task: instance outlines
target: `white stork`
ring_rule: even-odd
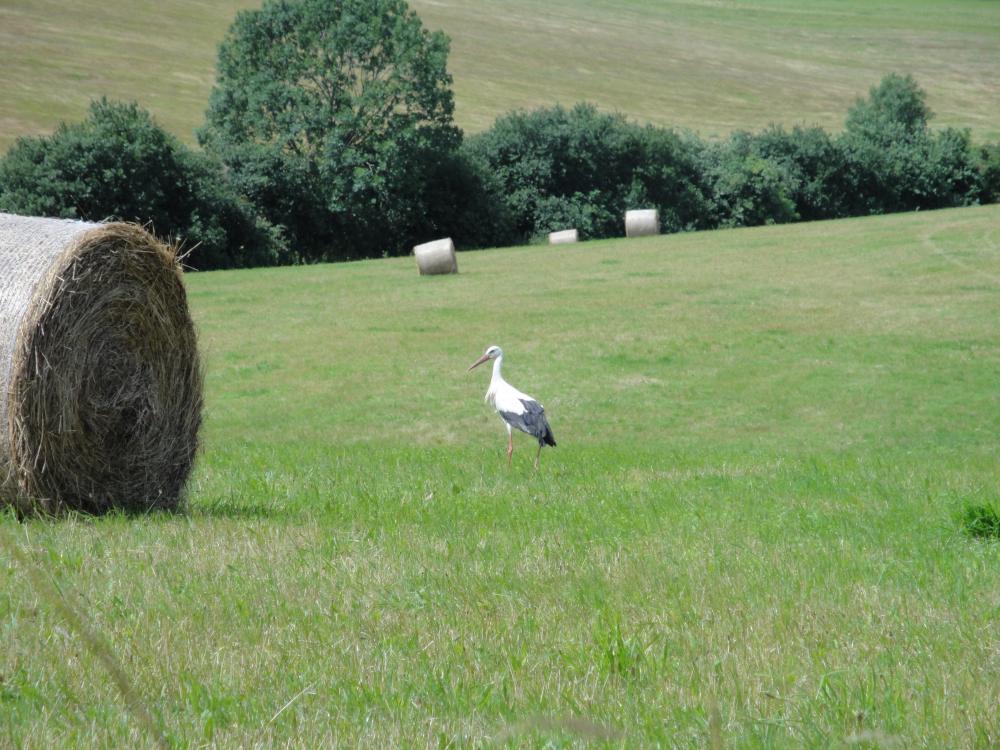
[[[500,347],[494,345],[487,348],[484,354],[469,367],[469,371],[489,360],[494,360],[492,376],[485,398],[486,402],[491,404],[505,423],[508,433],[507,459],[510,467],[513,448],[512,432],[514,427],[538,439],[539,445],[534,464],[537,471],[541,450],[544,445],[557,446],[553,434],[545,416],[543,407],[537,400],[515,388],[505,381],[501,373],[503,353]]]

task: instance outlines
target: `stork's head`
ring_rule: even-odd
[[[479,365],[489,360],[497,359],[498,357],[502,356],[503,352],[499,346],[493,345],[488,347],[482,356],[472,364],[469,368],[470,371]]]

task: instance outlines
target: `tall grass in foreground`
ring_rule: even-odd
[[[1000,742],[1000,545],[964,533],[961,509],[998,501],[1000,210],[985,208],[829,223],[465,254],[457,277],[418,277],[410,259],[194,276],[188,281],[208,363],[206,440],[186,514],[3,523],[59,586],[72,590],[112,646],[155,718],[178,746],[918,747],[988,748]],[[21,747],[148,744],[95,659],[15,565],[0,565],[0,744]],[[481,400],[488,375],[464,370],[489,342],[504,345],[509,380],[543,400],[559,442],[533,474],[530,441],[518,442],[512,471],[504,468],[505,433]]]

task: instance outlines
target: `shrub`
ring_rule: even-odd
[[[551,232],[576,228],[581,238],[605,236],[615,232],[614,227],[622,221],[622,217],[607,206],[599,191],[593,190],[588,193],[574,193],[570,195],[541,196],[535,201],[534,212],[535,230],[530,234],[533,240],[540,240]]]
[[[673,231],[704,226],[706,203],[699,180],[695,150],[672,132],[628,123],[621,115],[600,113],[593,105],[579,104],[569,111],[559,106],[527,113],[518,112],[499,117],[491,129],[467,140],[463,150],[482,172],[491,175],[493,199],[504,206],[511,234],[521,242],[572,226],[578,229],[582,237],[602,237],[622,235],[624,211],[632,207],[659,207],[665,230]]]
[[[840,218],[851,214],[851,190],[849,164],[844,150],[824,129],[795,127],[789,132],[778,126],[772,126],[753,136],[743,136],[747,140],[745,151],[773,163],[786,178],[784,194],[794,205],[794,213],[803,220],[811,220]]]
[[[151,225],[153,231],[193,250],[185,261],[191,266],[201,269],[270,264],[282,260],[285,251],[278,234],[267,223],[257,219],[249,205],[238,198],[225,181],[220,167],[204,156],[185,147],[155,123],[138,105],[103,100],[92,102],[88,118],[79,123],[61,125],[52,136],[20,138],[0,161],[0,209],[11,213],[90,220],[117,219]]]
[[[790,196],[794,183],[794,176],[780,164],[754,152],[752,136],[740,132],[722,144],[705,146],[701,162],[711,191],[711,221],[713,225],[725,227],[748,226],[789,222],[798,218],[793,200]]]
[[[438,155],[430,155],[432,163],[426,167],[423,199],[427,207],[423,219],[423,234],[413,240],[422,242],[435,237],[450,236],[459,248],[495,247],[514,244],[515,238],[511,230],[510,218],[504,203],[495,198],[499,191],[494,177],[484,170],[462,150],[448,151]]]
[[[911,77],[889,74],[878,86],[871,89],[869,97],[858,101],[848,113],[845,131],[840,140],[848,159],[853,199],[852,213],[878,213],[968,205],[976,201],[979,194],[979,176],[976,171],[968,132],[949,128],[935,134],[927,128],[931,114],[925,103],[926,95]]]
[[[638,157],[631,171],[631,181],[622,210],[635,208],[654,207],[659,209],[661,226],[664,231],[671,232],[710,228],[708,187],[704,176],[699,170],[699,158],[700,144],[692,138],[681,138],[670,130],[649,126],[639,128],[632,126],[638,145]]]
[[[976,167],[979,175],[980,193],[980,203],[993,203],[1000,202],[1000,142],[996,143],[983,145],[977,150]]]

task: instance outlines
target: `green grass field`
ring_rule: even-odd
[[[188,514],[0,523],[0,531],[27,553],[106,635],[155,718],[179,747],[463,747],[992,748],[1000,744],[1000,544],[967,538],[957,516],[968,502],[996,501],[1000,479],[1000,207],[990,207],[844,221],[460,254],[457,277],[418,277],[411,259],[189,275],[190,297],[207,360],[207,416]],[[0,745],[12,747],[121,747],[148,744],[96,658],[7,556],[0,570]],[[533,475],[531,441],[520,439],[511,471],[504,466],[505,431],[482,400],[489,372],[465,370],[490,342],[506,347],[508,379],[544,402],[559,443]]]
[[[454,40],[450,62],[457,102],[457,122],[471,132],[486,129],[497,115],[510,110],[589,100],[643,121],[692,129],[707,137],[724,136],[736,128],[758,129],[772,122],[818,124],[835,131],[842,126],[848,107],[888,72],[912,73],[927,91],[937,124],[971,128],[977,140],[1000,139],[1000,4],[989,0],[899,0],[890,4],[856,0],[570,0],[412,0],[428,28],[445,30]],[[0,6],[0,152],[18,136],[51,131],[59,121],[82,119],[89,101],[100,96],[139,101],[168,129],[190,142],[203,117],[214,74],[216,48],[239,9],[258,5],[251,0],[172,0],[168,4],[151,0],[8,0]]]

